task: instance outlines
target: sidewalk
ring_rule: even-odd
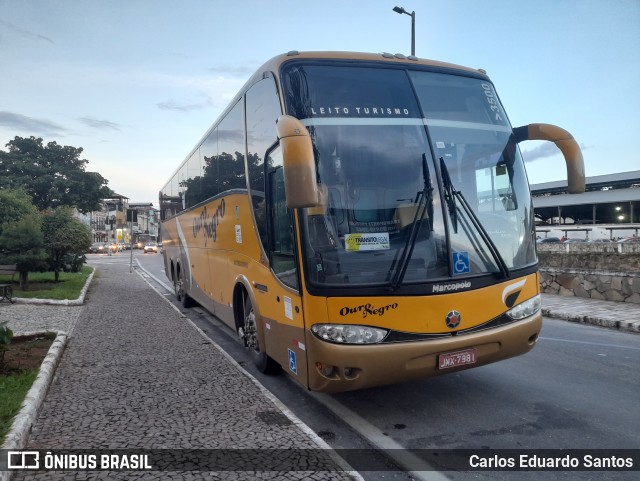
[[[640,305],[638,304],[571,297],[549,294],[542,294],[542,311],[544,316],[575,322],[607,327],[631,332],[640,333]]]
[[[315,453],[329,446],[289,411],[272,395],[241,369],[237,363],[208,339],[175,308],[154,291],[140,275],[129,273],[128,265],[100,265],[100,276],[89,291],[85,305],[77,307],[30,305],[26,304],[0,305],[0,320],[11,319],[10,326],[15,332],[68,329],[69,339],[34,425],[27,446],[3,446],[8,449],[131,449],[167,450],[167,456],[180,456],[193,450],[223,449],[249,457],[243,466],[260,468],[273,459],[263,459],[276,449],[276,453],[307,449]],[[337,459],[318,455],[316,464],[301,464],[299,470],[280,474],[269,471],[221,471],[214,473],[195,471],[15,471],[13,480],[92,479],[275,479],[352,480],[361,479],[359,474],[336,471]]]

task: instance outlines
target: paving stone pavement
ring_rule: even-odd
[[[640,333],[640,304],[590,299],[571,296],[564,296],[549,294],[542,294],[542,311],[544,316],[575,322],[612,328],[631,332]]]
[[[252,449],[248,453],[259,454],[261,449],[318,449],[326,445],[307,427],[284,408],[205,337],[141,278],[123,265],[103,265],[87,296],[87,302],[81,307],[9,305],[0,306],[0,319],[11,317],[11,328],[18,332],[35,330],[39,315],[45,329],[70,330],[69,340],[30,437],[27,449]],[[319,466],[306,466],[306,471],[279,472],[265,471],[176,472],[142,471],[102,471],[14,472],[13,480],[154,479],[287,479],[359,479],[357,474],[337,471],[333,460],[318,459]]]
[[[8,325],[16,335],[34,332],[60,332],[71,333],[73,330],[81,313],[85,307],[83,306],[73,306],[51,305],[21,303],[19,304],[11,304],[5,303],[0,305],[0,322],[9,321]]]

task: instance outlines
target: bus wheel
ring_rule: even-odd
[[[181,280],[176,280],[178,281],[174,281],[174,290],[176,297],[178,301],[181,301],[183,293],[182,288],[182,284]]]
[[[280,365],[260,349],[255,312],[254,311],[251,301],[247,295],[244,306],[244,318],[243,335],[245,346],[249,349],[254,364],[259,371],[265,374],[277,374],[280,370]]]
[[[181,270],[180,276],[178,281],[174,282],[174,286],[175,294],[177,298],[181,303],[184,308],[188,308],[193,307],[194,303],[193,299],[186,293],[183,286],[185,285],[184,279],[184,275]]]

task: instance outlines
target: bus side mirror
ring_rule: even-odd
[[[517,143],[527,140],[544,140],[554,142],[561,151],[565,159],[567,167],[567,177],[569,193],[583,193],[585,190],[585,174],[583,157],[579,146],[571,134],[562,128],[549,124],[541,124],[535,123],[513,129]]]
[[[277,132],[282,150],[286,203],[288,208],[314,207],[318,202],[318,191],[316,181],[316,170],[312,142],[306,127],[295,116],[283,115],[277,119]]]

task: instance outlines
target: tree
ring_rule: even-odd
[[[55,283],[59,281],[59,272],[64,269],[65,263],[72,258],[69,262],[74,263],[79,258],[84,259],[84,254],[89,248],[91,244],[91,234],[89,228],[78,219],[74,218],[70,209],[65,207],[61,207],[52,211],[45,213],[43,221],[44,247],[48,254],[51,267],[54,272]]]
[[[0,264],[17,264],[21,288],[25,289],[28,283],[28,274],[30,270],[35,271],[42,270],[45,266],[46,254],[41,251],[42,242],[41,221],[40,214],[33,204],[29,195],[23,189],[0,189]]]
[[[38,210],[32,203],[31,198],[24,189],[0,189],[0,235],[4,226],[12,224],[29,215],[38,215]]]
[[[100,209],[100,199],[112,197],[114,193],[107,187],[108,181],[96,172],[86,172],[85,168],[88,163],[87,159],[80,159],[83,149],[70,146],[62,146],[53,141],[44,146],[43,139],[34,137],[24,138],[17,136],[6,145],[8,152],[0,151],[0,188],[15,188],[23,186],[27,193],[32,197],[34,205],[41,211],[62,206],[72,206],[84,213]]]
[[[36,215],[27,215],[18,221],[5,225],[0,236],[0,263],[5,264],[16,264],[19,275],[21,289],[25,290],[28,284],[28,273],[31,271],[43,271],[46,267],[46,253],[41,250],[42,242],[41,219],[37,213]]]

